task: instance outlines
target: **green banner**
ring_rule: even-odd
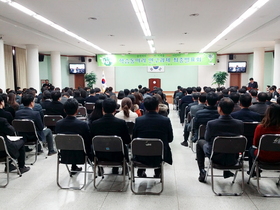
[[[109,67],[114,66],[177,66],[192,65],[190,66],[210,65],[214,65],[216,62],[217,53],[178,53],[176,54],[138,54],[116,55],[97,55],[98,62],[98,66],[102,67],[107,66]]]

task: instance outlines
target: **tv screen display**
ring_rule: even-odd
[[[73,63],[69,64],[69,73],[72,74],[85,74],[86,72],[86,67],[84,63]]]
[[[228,73],[244,73],[246,72],[247,62],[245,61],[230,61],[228,64]]]

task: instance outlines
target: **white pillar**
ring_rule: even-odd
[[[36,45],[26,45],[27,55],[27,86],[35,88],[39,93],[41,88],[40,83],[39,69],[38,50],[38,46]]]
[[[254,81],[258,82],[258,87],[259,91],[265,91],[264,86],[264,52],[265,54],[264,48],[256,48],[255,50],[254,48],[254,53],[253,70],[253,75]]]
[[[52,85],[55,87],[63,88],[60,86],[62,86],[61,75],[61,61],[60,52],[56,52],[55,51],[51,52],[51,62],[52,78]]]
[[[4,43],[2,39],[0,39],[0,87],[4,92],[6,89],[6,81],[5,66],[4,51]]]
[[[274,63],[273,80],[273,85],[276,85],[278,89],[279,87],[280,89],[280,80],[279,82],[280,76],[280,40],[276,40],[275,42],[274,55]]]

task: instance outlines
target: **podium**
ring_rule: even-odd
[[[150,78],[149,81],[149,88],[152,92],[153,88],[154,86],[155,88],[155,86],[160,88],[161,86],[161,79],[157,78]]]

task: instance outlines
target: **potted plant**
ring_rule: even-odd
[[[96,74],[93,72],[89,72],[91,73],[86,73],[84,78],[85,78],[86,83],[87,81],[87,86],[92,88],[93,86],[93,84],[95,84],[97,79]]]
[[[226,80],[227,80],[228,73],[227,72],[220,71],[216,72],[213,76],[213,81],[212,85],[215,84],[219,85],[217,86],[220,87],[222,85],[224,85]]]

